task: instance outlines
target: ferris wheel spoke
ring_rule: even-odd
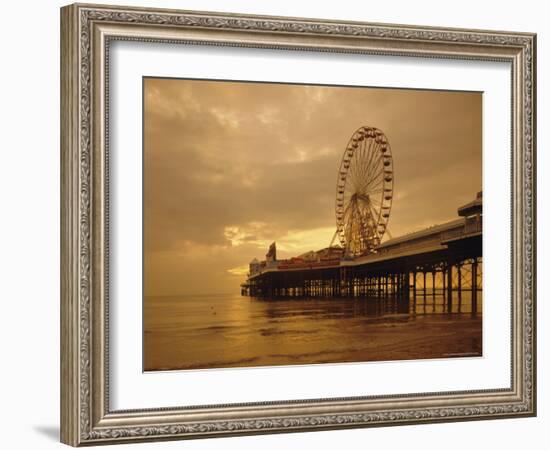
[[[372,178],[375,174],[383,170],[383,168],[382,159],[380,155],[377,155],[375,159],[373,159],[369,168],[367,172],[366,178],[368,179]]]
[[[343,218],[344,218],[349,215],[351,209],[352,211],[353,207],[353,203],[351,201],[346,207],[344,211],[343,212]]]
[[[354,169],[351,163],[352,162],[348,163],[348,167],[345,171],[345,175],[344,188],[351,189],[354,182],[353,180],[354,178]]]
[[[350,182],[349,184],[348,182],[348,191],[350,194],[351,195],[357,191],[358,187],[359,180],[359,176],[355,174],[351,177]]]
[[[372,145],[372,141],[370,141],[368,145],[368,151],[365,157],[361,163],[362,178],[361,180],[363,184],[366,179],[367,179],[368,175],[368,171],[370,162],[372,158],[373,152]]]
[[[351,187],[352,186],[348,186],[345,190],[344,188],[344,198],[346,201],[350,201],[349,200],[355,191],[356,190]]]
[[[378,179],[377,181],[366,187],[365,193],[370,196],[373,197],[377,195],[379,193],[381,194],[383,190],[383,181],[382,179]]]
[[[377,157],[379,152],[378,151],[378,144],[375,142],[371,141],[371,143],[370,147],[371,151],[367,163],[366,171],[367,177],[369,174],[369,170],[372,166],[373,162],[373,159]]]
[[[380,175],[381,175],[380,171],[374,173],[371,169],[368,174],[365,177],[362,184],[361,189],[362,192],[366,193],[374,187],[376,187],[377,182],[381,180]]]
[[[361,163],[362,159],[362,155],[358,153],[357,158],[355,162],[355,175],[356,173],[355,185],[356,189],[359,189],[361,185],[362,181],[364,177],[363,168]]]
[[[370,203],[371,206],[380,209],[382,206],[382,204],[377,200],[371,198]]]
[[[371,204],[369,207],[372,209],[370,210],[375,212],[374,216],[377,218],[377,222],[379,219],[379,214],[380,214],[382,210],[382,206],[380,205]]]
[[[375,216],[377,219],[377,229],[379,224],[380,226],[380,217],[382,212],[380,211],[382,210],[377,210],[379,211],[372,211],[375,212]],[[378,233],[378,230],[377,231]]]
[[[383,174],[383,170],[378,160],[374,163],[374,167],[371,168],[364,182],[368,185],[369,184],[378,177],[379,177]]]
[[[369,188],[376,187],[380,184],[383,183],[383,174],[382,172],[378,172],[365,186],[365,190],[368,190]]]
[[[348,181],[348,178],[353,178],[355,174],[355,168],[353,163],[353,159],[355,155],[355,152],[353,152],[352,155],[349,160],[348,164],[346,181]]]
[[[369,151],[368,158],[366,161],[366,169],[368,169],[369,168],[373,158],[376,154],[377,146],[378,144],[372,140],[369,140],[369,146],[368,144]]]
[[[355,191],[360,184],[361,180],[363,176],[360,170],[360,166],[357,163],[359,156],[357,150],[356,150],[350,162],[350,176],[352,182],[352,186]]]
[[[378,189],[369,189],[368,193],[367,194],[369,195],[373,201],[377,201],[377,200],[372,198],[374,196],[377,194],[381,194],[383,191],[383,189],[382,188]]]
[[[374,152],[374,149],[375,145],[372,140],[369,140],[368,144],[365,144],[365,147],[368,149],[364,163],[364,169],[365,173],[367,171]]]
[[[355,164],[354,166],[355,172],[358,176],[358,183],[359,185],[364,176],[364,168],[365,150],[364,146],[365,148],[364,142],[362,142],[357,150],[356,157],[354,162]]]
[[[381,168],[382,158],[380,154],[379,154],[372,160],[371,160],[369,168],[366,175],[366,180],[370,180]]]
[[[346,226],[347,221],[348,223],[348,218],[350,214],[350,210],[352,214],[352,207],[350,203],[343,212],[341,220],[343,225]]]
[[[346,189],[344,190],[349,190],[353,192],[354,192],[355,187],[353,181],[354,180],[350,178],[351,179],[347,179],[344,188]],[[348,176],[349,177],[349,173]]]
[[[356,210],[356,205],[354,201],[350,201],[346,208],[346,209],[344,212],[344,218],[349,217],[350,213],[352,215],[354,215]]]
[[[376,216],[381,209],[382,209],[382,205],[378,204],[376,204],[373,202],[372,201],[369,205],[369,208],[372,210],[376,211]]]

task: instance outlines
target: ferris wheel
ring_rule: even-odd
[[[351,137],[342,157],[337,179],[336,194],[336,233],[346,256],[355,257],[373,252],[380,245],[382,238],[386,232],[392,204],[394,175],[391,148],[387,138],[383,132],[377,128],[364,126],[355,131]]]

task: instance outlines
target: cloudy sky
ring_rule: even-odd
[[[269,244],[276,240],[280,259],[328,246],[335,230],[334,209],[336,178],[342,154],[352,133],[361,126],[373,126],[383,130],[391,144],[394,162],[394,199],[388,228],[394,237],[456,218],[457,207],[471,200],[481,188],[482,95],[477,93],[338,87],[147,78],[144,82],[144,259],[146,295],[237,293],[252,258],[263,259]]]

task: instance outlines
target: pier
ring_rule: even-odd
[[[277,298],[296,297],[355,298],[396,299],[400,303],[421,302],[425,305],[440,300],[447,312],[460,311],[463,300],[470,304],[473,314],[480,309],[478,303],[482,289],[482,196],[480,192],[474,200],[458,209],[458,219],[420,231],[389,240],[378,245],[375,251],[363,256],[347,258],[338,247],[332,247],[288,260],[277,260],[274,245],[261,263],[256,260],[251,263],[248,279],[242,286],[242,294],[254,297]]]

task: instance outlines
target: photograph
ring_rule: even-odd
[[[164,371],[483,357],[483,261],[482,92],[399,88],[173,78],[143,76],[143,371]]]

